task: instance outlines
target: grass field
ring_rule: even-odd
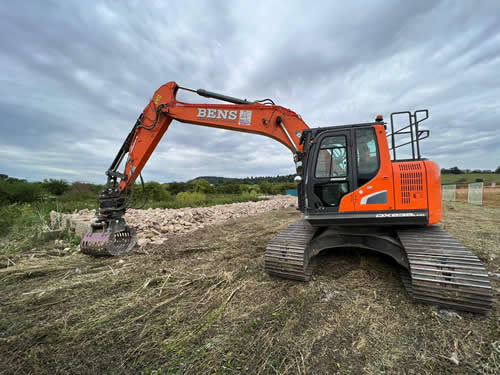
[[[477,182],[478,178],[482,180],[486,183],[497,182],[500,186],[500,174],[496,173],[466,173],[462,174],[441,174],[441,184],[465,184]]]
[[[486,316],[465,313],[451,314],[436,307],[412,303],[405,291],[391,260],[379,255],[356,250],[339,252],[320,256],[313,281],[308,284],[271,278],[263,272],[265,245],[275,234],[300,216],[293,208],[205,228],[185,236],[175,238],[166,246],[148,248],[146,252],[135,251],[121,258],[93,258],[82,255],[70,244],[47,245],[16,258],[16,265],[0,270],[1,299],[0,310],[0,373],[45,374],[67,373],[208,374],[450,374],[498,374],[500,370],[499,292],[500,286],[500,209],[474,206],[464,203],[446,203],[444,213],[443,227],[481,258],[490,274],[495,293],[493,311]],[[455,351],[459,365],[449,359]]]

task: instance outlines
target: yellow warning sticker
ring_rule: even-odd
[[[157,95],[156,99],[155,100],[155,105],[158,105],[159,104],[161,99],[161,95]]]

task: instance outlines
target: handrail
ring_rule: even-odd
[[[393,154],[393,160],[397,160],[397,156],[396,149],[411,144],[412,154],[412,160],[421,160],[420,144],[420,140],[428,138],[430,134],[430,130],[419,130],[419,124],[429,118],[429,112],[427,108],[422,110],[416,110],[413,114],[409,111],[397,112],[391,113],[390,120],[391,118],[391,133],[387,133],[386,136],[391,138],[391,148],[389,149]],[[399,115],[407,115],[409,124],[396,130],[394,128],[394,118]],[[410,134],[410,141],[396,145],[396,135],[401,135],[404,134]],[[424,118],[419,118],[419,114],[423,113]]]

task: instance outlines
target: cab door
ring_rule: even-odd
[[[352,195],[355,203],[354,207],[356,211],[388,211],[394,208],[393,201],[394,203],[392,166],[383,124],[375,126],[358,128],[354,129],[354,136],[355,164],[356,188]]]
[[[323,132],[315,139],[310,156],[313,158],[307,162],[312,166],[309,169],[307,178],[310,180],[306,183],[307,188],[308,206],[309,211],[316,211],[319,213],[331,213],[338,212],[341,201],[343,197],[351,192],[354,188],[353,164],[354,158],[352,147],[352,133],[350,129]]]

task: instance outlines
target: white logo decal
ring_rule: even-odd
[[[252,113],[252,111],[246,110],[240,110],[239,126],[240,125],[244,125],[246,126],[251,125]]]
[[[238,111],[236,110],[225,110],[209,108],[198,108],[198,112],[197,117],[201,119],[217,119],[231,121],[236,121],[238,113]]]
[[[387,214],[376,214],[376,218],[391,217],[422,217],[427,216],[423,213],[389,213]]]

